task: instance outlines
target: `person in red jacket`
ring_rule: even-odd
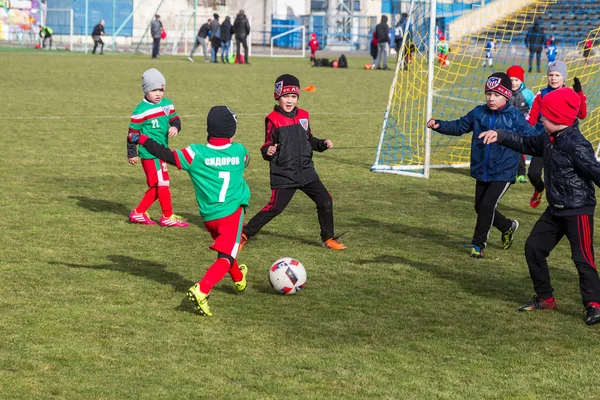
[[[548,94],[555,90],[563,87],[568,77],[566,64],[561,61],[556,61],[549,64],[547,74],[548,86],[539,91],[534,98],[533,103],[528,116],[528,122],[537,129],[541,134],[545,131],[542,123],[542,110],[543,98]],[[533,156],[529,165],[528,176],[529,180],[534,187],[534,192],[530,199],[530,207],[534,208],[538,207],[541,202],[545,186],[542,179],[543,161],[541,157]],[[578,119],[585,119],[587,115],[586,97],[582,90],[581,81],[575,76],[573,85],[573,89],[581,99],[580,106],[577,116]]]
[[[265,120],[265,141],[261,148],[262,157],[270,163],[270,181],[272,192],[270,201],[248,223],[243,229],[240,248],[264,226],[283,211],[292,199],[297,190],[304,192],[316,204],[319,224],[321,229],[321,246],[333,250],[342,250],[346,248],[334,233],[333,199],[319,178],[312,160],[313,151],[322,152],[333,147],[333,142],[329,139],[320,139],[313,136],[309,122],[309,112],[296,107],[300,92],[300,82],[294,75],[284,74],[276,79],[274,87],[274,97],[278,104]]]
[[[317,51],[319,47],[319,43],[316,36],[316,32],[311,34],[311,39],[308,44],[311,51],[310,58],[310,62],[313,64],[316,58],[316,51]]]

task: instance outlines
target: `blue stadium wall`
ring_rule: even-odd
[[[100,20],[105,19],[105,35],[112,35],[133,11],[133,0],[88,0],[88,32],[85,31],[85,0],[52,0],[48,2],[48,9],[73,9],[74,15],[74,35],[90,35],[93,28]],[[68,14],[64,13],[48,12],[46,25],[52,28],[55,34],[69,34],[69,28]],[[133,19],[130,19],[119,33],[119,36],[132,36],[133,28]]]

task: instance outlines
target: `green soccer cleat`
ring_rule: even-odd
[[[243,276],[241,280],[237,282],[234,282],[234,286],[235,290],[239,293],[241,293],[245,291],[247,287],[247,282],[246,277],[248,272],[248,268],[246,264],[242,264],[238,266],[241,272],[242,272]]]
[[[207,316],[214,316],[211,312],[209,307],[208,300],[209,295],[202,293],[200,289],[199,283],[197,283],[187,291],[187,295],[190,301],[192,301],[195,305],[195,309],[200,315]]]
[[[512,244],[514,239],[514,235],[518,229],[519,225],[518,221],[514,220],[512,222],[511,228],[505,232],[503,232],[501,237],[502,245],[502,249],[506,250],[510,248]]]
[[[516,179],[517,182],[520,183],[527,183],[527,179],[526,175],[518,175]]]

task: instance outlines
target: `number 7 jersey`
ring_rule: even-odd
[[[249,162],[249,154],[243,145],[235,142],[220,146],[208,144],[193,144],[184,149],[175,151],[178,167],[188,172],[192,181],[201,215],[206,222],[231,215],[240,207],[247,207],[249,203],[250,193],[249,187],[243,178],[243,173]]]

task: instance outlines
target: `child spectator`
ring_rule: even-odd
[[[548,61],[549,64],[553,63],[556,59],[557,53],[557,48],[555,43],[554,36],[552,36],[547,46],[546,45],[546,50]]]
[[[519,110],[508,103],[512,96],[510,78],[505,73],[495,72],[486,80],[485,88],[486,104],[477,106],[467,114],[459,119],[454,121],[428,120],[427,127],[443,134],[457,136],[473,131],[471,146],[471,176],[476,179],[475,208],[477,215],[477,220],[471,246],[470,257],[479,258],[484,257],[484,250],[492,226],[501,231],[502,249],[509,249],[513,243],[514,235],[519,226],[518,222],[507,218],[499,212],[496,208],[500,200],[509,187],[514,182],[517,170],[519,154],[495,144],[485,144],[478,137],[480,133],[495,128],[509,129],[528,135],[537,134],[536,129],[531,128]]]
[[[314,62],[316,58],[316,51],[317,51],[319,47],[319,43],[317,39],[316,33],[312,33],[311,35],[311,39],[309,42],[309,46],[311,51],[310,58],[310,63],[314,63]]]
[[[147,135],[160,144],[168,146],[168,139],[177,136],[181,129],[181,122],[172,102],[164,96],[166,84],[164,76],[156,69],[152,68],[144,72],[142,76],[142,89],[145,96],[142,102],[134,109],[129,127],[129,132]],[[149,225],[157,224],[149,217],[147,212],[151,205],[158,199],[162,210],[162,216],[160,220],[160,225],[166,227],[188,227],[187,223],[173,213],[169,185],[169,176],[166,163],[162,162],[144,148],[139,148],[139,158],[136,146],[128,142],[127,149],[129,164],[136,165],[141,156],[141,162],[146,178],[148,189],[138,206],[130,213],[129,220],[134,223]]]
[[[449,50],[449,44],[446,40],[445,35],[444,37],[443,35],[439,37],[439,40],[437,48],[438,61],[441,66],[446,66],[448,65],[447,58]]]
[[[197,203],[206,228],[210,233],[215,242],[209,247],[218,253],[217,260],[209,268],[202,279],[188,290],[187,296],[195,305],[196,310],[203,316],[212,316],[208,303],[208,296],[213,286],[229,273],[234,283],[234,287],[237,292],[243,292],[247,286],[247,266],[243,264],[238,266],[236,258],[240,248],[240,238],[245,209],[249,203],[250,193],[248,186],[242,177],[249,160],[248,152],[243,145],[232,142],[237,126],[236,115],[227,106],[214,106],[209,112],[207,118],[208,144],[191,144],[185,149],[173,151],[146,135],[131,131],[127,139],[132,143],[139,143],[150,153],[173,166],[186,171],[190,175],[195,191]]]
[[[274,96],[278,103],[265,120],[265,141],[261,148],[262,157],[270,163],[270,181],[272,193],[269,203],[252,218],[244,228],[241,241],[241,247],[264,226],[283,211],[298,190],[304,192],[316,204],[321,233],[322,246],[329,249],[342,250],[346,248],[334,234],[333,200],[316,173],[312,159],[313,151],[322,152],[333,147],[331,139],[319,139],[313,136],[310,128],[308,112],[296,106],[300,92],[299,80],[295,76],[286,74],[275,79]]]
[[[486,144],[497,143],[519,152],[534,155],[544,160],[548,189],[546,196],[549,205],[534,226],[525,244],[525,255],[536,295],[530,302],[520,307],[517,311],[551,310],[556,308],[547,260],[549,254],[564,236],[570,241],[571,257],[578,271],[580,288],[585,311],[585,324],[590,325],[600,322],[600,281],[594,259],[593,236],[594,211],[596,203],[594,185],[600,186],[600,164],[596,159],[592,145],[579,132],[577,120],[581,107],[581,96],[569,88],[560,88],[550,93],[545,97],[541,106],[542,118],[545,133],[530,137],[522,137],[515,133],[502,130],[484,132],[479,136]]]
[[[544,127],[541,120],[542,116],[541,107],[544,97],[549,93],[564,86],[564,83],[567,79],[567,67],[565,63],[561,61],[555,61],[549,65],[547,74],[548,86],[537,93],[534,99],[528,118],[528,122],[537,129],[540,133],[544,132]],[[535,208],[539,206],[545,186],[542,178],[543,160],[541,157],[533,156],[529,166],[528,176],[529,180],[534,187],[534,192],[530,199],[530,207]],[[582,90],[581,84],[578,78],[574,78],[573,88],[581,98],[581,106],[577,117],[580,119],[585,119],[587,114],[586,99],[585,95]]]
[[[507,74],[510,78],[512,86],[512,97],[509,102],[518,109],[522,113],[524,117],[527,117],[533,102],[534,96],[530,89],[525,87],[524,80],[524,70],[520,65],[515,65],[507,68]],[[517,174],[517,182],[522,183],[527,183],[526,170],[526,158],[523,154],[519,159],[519,164]]]
[[[591,53],[593,46],[593,40],[591,39],[589,39],[585,42],[583,52],[583,56],[585,60],[585,65],[589,64],[588,63],[589,57]]]
[[[486,59],[484,61],[483,65],[485,68],[486,64],[490,67],[493,67],[493,51],[495,50],[496,46],[496,40],[497,39],[493,38],[486,42],[485,49],[485,55]]]
[[[374,69],[375,67],[375,63],[377,58],[378,50],[377,34],[375,30],[372,35],[372,39],[370,43],[370,54],[372,58],[371,68]]]

